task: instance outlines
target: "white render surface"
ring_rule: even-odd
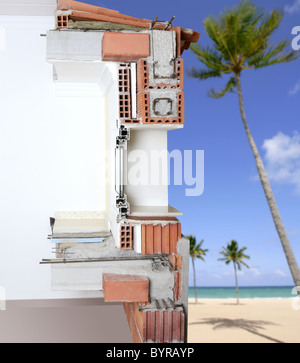
[[[50,16],[54,14],[57,4],[57,0],[0,0],[0,14],[4,15],[39,16]]]
[[[105,99],[98,97],[56,97],[52,65],[46,62],[46,38],[39,35],[54,27],[54,15],[49,16],[0,16],[0,23],[4,34],[5,46],[0,48],[0,96],[1,100],[0,117],[1,121],[0,144],[1,161],[0,200],[1,235],[0,246],[0,286],[5,288],[7,300],[20,300],[89,297],[99,297],[99,292],[51,292],[51,266],[38,264],[44,258],[55,258],[51,253],[52,246],[47,237],[50,232],[49,217],[54,217],[56,211],[97,211],[105,210],[105,135]]]
[[[174,274],[167,268],[154,268],[152,262],[148,260],[135,260],[131,261],[101,262],[82,263],[62,264],[56,264],[51,266],[52,274],[52,290],[68,290],[72,291],[81,290],[87,290],[102,291],[102,279],[103,273],[129,274],[136,275],[140,275],[148,277],[150,281],[150,295],[154,296],[158,299],[172,299],[173,297]]]
[[[131,206],[147,206],[145,207],[161,206],[168,207],[168,161],[167,154],[168,150],[167,141],[167,130],[161,130],[157,129],[153,130],[147,129],[145,130],[131,130],[130,139],[127,144],[127,174],[128,172],[127,184],[125,187],[125,193]]]
[[[110,232],[109,222],[105,214],[106,213],[96,212],[55,212],[55,223],[53,229],[53,234],[65,234],[80,233],[82,234]]]
[[[141,224],[138,224],[133,226],[133,246],[136,253],[142,253],[142,229]]]
[[[103,32],[97,31],[87,31],[89,32],[69,30],[57,31],[47,31],[46,44],[46,58],[49,63],[53,64],[53,76],[56,86],[56,94],[59,96],[102,97],[106,96],[113,82],[112,74],[109,69],[110,64],[102,62],[102,46]]]
[[[68,62],[64,61],[58,61],[53,63],[54,78],[56,89],[56,95],[66,97],[105,97],[107,94],[113,82],[112,76],[108,68],[105,63],[76,62],[72,61]]]

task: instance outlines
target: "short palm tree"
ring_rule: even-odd
[[[202,246],[203,242],[204,244],[204,240],[201,240],[198,244],[195,236],[191,235],[187,237],[189,239],[190,243],[190,256],[192,260],[194,283],[195,301],[196,303],[198,302],[197,297],[197,289],[196,278],[195,261],[197,258],[203,260],[201,261],[205,261],[204,257],[208,251],[208,249],[203,249]]]
[[[246,259],[250,259],[250,257],[244,254],[244,251],[248,248],[244,247],[240,248],[239,250],[238,243],[234,240],[231,241],[231,242],[227,244],[227,247],[223,247],[222,252],[221,250],[220,254],[225,257],[219,259],[219,261],[223,261],[227,265],[229,265],[233,261],[235,277],[236,289],[237,304],[239,304],[239,292],[238,285],[237,268],[240,272],[241,271],[241,267],[242,265],[248,268],[250,267],[242,260]]]
[[[219,92],[212,90],[208,94],[215,98],[220,98],[237,88],[241,116],[248,140],[254,156],[259,176],[274,222],[278,234],[293,278],[296,286],[300,286],[300,270],[288,238],[260,155],[247,122],[242,91],[241,76],[243,71],[258,69],[276,64],[290,62],[298,58],[299,53],[287,50],[290,46],[290,41],[283,40],[273,46],[270,41],[270,37],[280,24],[283,17],[283,11],[275,10],[266,15],[264,11],[259,9],[249,1],[241,1],[232,11],[227,10],[217,18],[210,16],[204,22],[206,32],[213,42],[211,46],[205,47],[193,44],[191,48],[199,61],[206,66],[202,69],[191,68],[190,76],[202,80],[213,78],[219,78],[229,75],[229,79],[223,90]]]

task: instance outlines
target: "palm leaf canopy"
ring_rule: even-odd
[[[283,17],[283,11],[275,10],[268,14],[254,5],[250,1],[246,0],[241,2],[231,10],[225,10],[218,18],[211,16],[205,19],[204,24],[206,32],[213,42],[211,46],[204,47],[198,44],[194,44],[190,47],[198,60],[204,64],[207,68],[199,69],[192,68],[188,75],[203,80],[214,77],[221,77],[225,74],[231,74],[231,77],[224,88],[221,92],[210,91],[210,96],[217,98],[223,97],[226,93],[233,91],[236,86],[236,75],[247,69],[257,69],[271,65],[295,60],[300,55],[294,51],[286,51],[290,44],[290,40],[283,40],[275,45],[271,44],[270,37],[279,26]]]
[[[249,268],[249,266],[242,260],[246,259],[250,259],[250,257],[249,256],[244,254],[244,253],[247,248],[243,246],[240,250],[236,241],[233,240],[229,243],[228,243],[226,247],[223,247],[222,251],[219,253],[224,256],[224,257],[217,260],[225,262],[225,264],[229,264],[232,262],[236,263],[237,266],[240,271],[241,269],[241,265],[245,266],[245,267]]]
[[[196,237],[191,235],[187,237],[190,241],[190,257],[194,259],[194,258],[198,258],[202,260],[203,261],[205,261],[204,257],[208,251],[208,249],[203,249],[202,246],[203,242],[204,244],[204,240],[202,240],[198,243],[197,244]]]

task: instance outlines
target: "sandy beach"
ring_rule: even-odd
[[[189,299],[189,326],[188,343],[300,343],[300,301],[293,299],[240,299],[240,305],[236,305],[235,299],[198,299],[198,304],[195,304],[194,299]]]

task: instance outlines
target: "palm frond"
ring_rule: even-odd
[[[233,92],[237,85],[235,76],[232,76],[225,86],[221,91],[217,92],[213,89],[211,89],[208,93],[209,96],[217,99],[222,97],[228,93],[231,92]]]
[[[204,64],[207,68],[198,70],[192,69],[189,75],[196,78],[203,80],[210,78],[219,77],[227,73],[239,74],[244,70],[253,69],[257,69],[281,63],[290,62],[299,58],[300,53],[295,51],[287,51],[290,44],[289,40],[285,39],[274,45],[270,41],[270,37],[280,25],[284,14],[283,11],[275,9],[269,13],[258,7],[249,0],[244,0],[231,9],[227,9],[217,17],[210,15],[204,21],[205,31],[212,41],[212,45],[204,48],[200,45],[193,45],[192,50],[200,62]],[[234,80],[232,78],[219,93],[213,90],[208,95],[218,99],[234,89]]]
[[[206,249],[203,249],[202,246],[203,242],[204,244],[204,239],[197,243],[196,238],[196,237],[192,235],[190,235],[186,238],[188,238],[190,242],[190,257],[194,259],[197,258],[203,260],[201,261],[205,261],[204,257],[202,256],[206,256],[206,253],[210,250]]]
[[[192,78],[197,78],[195,79],[203,80],[216,77],[221,77],[222,75],[222,73],[221,72],[217,70],[207,69],[195,69],[193,66],[190,71],[187,72],[187,75]]]
[[[245,266],[245,267],[249,268],[249,266],[242,260],[246,259],[250,259],[250,256],[244,254],[244,253],[247,248],[243,247],[239,249],[238,242],[234,240],[232,240],[229,244],[228,242],[226,247],[222,247],[222,250],[218,253],[224,257],[217,259],[220,261],[225,262],[226,265],[230,264],[230,262],[234,262],[237,266],[240,271],[241,269],[241,265]]]

